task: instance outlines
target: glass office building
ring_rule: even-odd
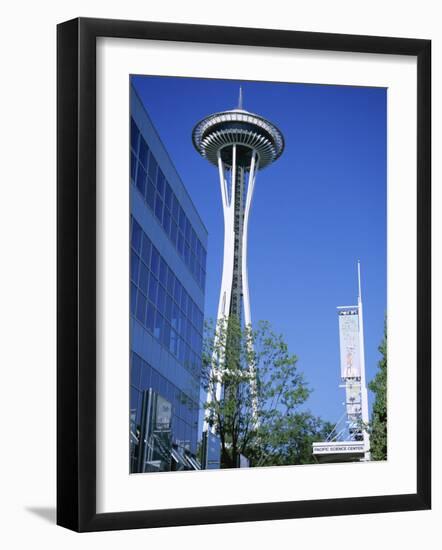
[[[197,444],[205,279],[207,232],[136,91],[131,84],[130,153],[131,157],[130,180],[130,198],[131,202],[130,223],[131,248],[130,261],[130,441],[130,472],[147,471],[141,464],[139,450],[142,440],[143,414],[152,409],[146,400],[155,398],[155,403],[161,403],[164,411],[161,423],[162,441],[166,441],[164,434],[169,425],[167,419],[170,410],[170,466],[165,459],[160,468],[158,460],[151,469],[173,469],[178,454],[195,455]]]

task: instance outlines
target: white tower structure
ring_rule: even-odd
[[[358,260],[358,296],[357,305],[345,306],[338,306],[340,346],[341,386],[345,390],[345,410],[343,415],[329,435],[326,441],[313,444],[313,453],[319,461],[325,462],[361,459],[370,461],[370,441],[367,429],[369,421],[367,384],[366,386],[363,311],[361,284],[361,275],[360,264]]]
[[[208,116],[196,124],[192,136],[194,146],[201,155],[218,168],[221,196],[224,218],[224,251],[222,277],[217,317],[217,323],[235,315],[241,323],[244,312],[244,325],[250,327],[252,322],[248,281],[247,258],[248,228],[252,199],[258,171],[272,163],[282,154],[284,147],[283,136],[276,126],[262,117],[243,109],[242,89],[240,88],[238,105],[236,109],[216,113]],[[215,393],[218,399],[221,394],[222,383],[219,379]],[[253,385],[253,365],[248,365],[251,375],[251,382]],[[209,403],[212,399],[212,393],[210,390],[207,397]],[[208,430],[206,421],[204,430]]]

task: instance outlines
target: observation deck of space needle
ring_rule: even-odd
[[[218,168],[224,219],[224,247],[222,276],[217,318],[217,327],[231,317],[235,316],[240,323],[244,312],[244,326],[250,329],[252,324],[248,281],[247,258],[248,228],[252,200],[258,171],[268,166],[280,157],[284,149],[284,137],[276,126],[261,116],[247,111],[243,107],[243,94],[240,86],[238,104],[237,108],[212,114],[197,123],[193,130],[192,139],[194,146],[201,156]],[[222,376],[212,376],[218,372],[223,372],[222,358],[217,362],[213,360],[210,380],[216,379],[216,387],[209,388],[206,402],[211,403],[214,393],[217,400],[221,398],[222,386]],[[251,389],[253,413],[256,419],[257,409],[255,368],[253,364],[247,365]],[[208,421],[206,417],[203,430],[208,431]]]

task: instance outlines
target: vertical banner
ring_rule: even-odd
[[[360,369],[359,338],[359,322],[357,309],[356,310],[340,311],[339,316],[340,353],[341,367],[341,379],[349,379],[360,378],[361,374]]]

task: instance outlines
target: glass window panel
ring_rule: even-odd
[[[192,403],[190,401],[188,405],[186,408],[186,419],[189,424],[192,424],[192,422],[194,414],[194,406],[196,406]]]
[[[189,336],[188,341],[189,345],[193,350],[194,336],[195,331],[194,329],[190,323],[189,324]]]
[[[178,330],[178,326],[179,310],[178,306],[174,303],[173,303],[172,307],[172,311],[171,322],[174,329]]]
[[[160,223],[162,223],[163,209],[163,202],[159,195],[157,194],[156,193],[155,204],[155,214]]]
[[[170,230],[171,217],[169,211],[166,209],[164,209],[163,220],[163,227],[168,236],[170,232]]]
[[[153,276],[151,274],[149,281],[149,298],[155,305],[156,303],[157,293],[158,287],[158,283],[157,279]]]
[[[151,378],[151,386],[154,391],[158,392],[159,390],[159,378],[160,376],[158,372],[154,369],[152,369]]]
[[[130,266],[131,278],[136,284],[138,283],[139,267],[139,258],[132,249],[131,251],[131,264]]]
[[[199,329],[200,331],[200,324],[201,314],[199,308],[194,303],[193,316],[193,322],[198,331]]]
[[[157,171],[157,164],[156,160],[152,154],[150,155],[149,164],[149,168],[148,172],[153,184],[156,185]]]
[[[160,257],[160,265],[159,276],[159,280],[163,286],[166,286],[167,282],[167,273],[168,267],[166,263],[162,257]]]
[[[170,212],[171,210],[172,212],[172,207],[173,193],[171,188],[168,182],[166,180],[165,182],[165,203]]]
[[[146,173],[143,167],[140,165],[138,169],[137,179],[136,181],[136,185],[138,189],[143,196],[143,199],[145,195],[146,177]]]
[[[165,185],[165,178],[163,173],[161,169],[158,166],[157,178],[156,187],[157,185],[157,190],[163,199],[164,199]]]
[[[172,305],[173,303],[171,297],[168,295],[166,295],[165,310],[165,316],[168,321],[171,321],[172,315]]]
[[[174,411],[177,418],[176,427],[177,425],[177,432],[179,429],[179,418],[181,415],[181,393],[178,389],[175,395],[174,406]]]
[[[199,324],[200,315],[198,306],[195,303],[194,305],[193,312],[193,316],[192,321],[195,327],[199,334],[200,329]]]
[[[182,444],[185,448],[187,444],[187,425],[184,421],[183,419],[184,413],[183,409],[181,412],[181,418],[180,422],[182,422],[182,427],[180,428],[182,431],[182,437],[181,435]]]
[[[185,427],[185,438],[186,446],[191,444],[190,443],[191,433],[190,426],[186,424]]]
[[[180,341],[179,358],[180,362],[182,362],[184,361],[185,351],[185,344],[183,340],[181,338]]]
[[[199,337],[199,343],[198,348],[195,355],[196,357],[196,362],[197,370],[200,374],[202,367],[202,360],[201,356],[202,350],[202,339],[203,338]]]
[[[166,398],[167,392],[167,381],[164,377],[160,375],[160,379],[159,390],[160,395]]]
[[[200,247],[200,257],[199,262],[201,266],[201,267],[205,268],[204,257],[204,249],[202,245]]]
[[[131,282],[130,302],[130,311],[132,315],[135,315],[136,303],[137,287],[132,283]]]
[[[169,381],[167,384],[166,397],[169,402],[172,402],[173,398],[173,386]]]
[[[139,159],[141,162],[145,169],[147,169],[148,155],[149,149],[146,142],[143,137],[144,136],[141,136],[139,152]]]
[[[176,223],[172,219],[171,223],[170,234],[170,238],[175,247],[176,245],[177,239],[178,227]]]
[[[175,349],[176,347],[175,355],[178,359],[179,357],[179,353],[181,342],[181,341],[178,334],[176,334],[176,338]]]
[[[184,324],[183,323],[184,318],[181,311],[179,310],[178,309],[177,324],[177,330],[179,334],[181,334],[183,329]]]
[[[197,354],[199,351],[200,336],[198,332],[195,329],[194,332],[194,344],[193,348],[195,353],[195,356],[194,361],[196,365],[197,363]]]
[[[136,172],[137,162],[136,158],[133,152],[131,152],[131,167],[130,165],[131,173],[131,178],[134,182],[135,180]]]
[[[192,430],[191,441],[191,451],[194,453],[196,453],[197,447],[197,430],[195,429]]]
[[[190,244],[191,238],[191,225],[189,220],[186,216],[185,221],[185,237],[186,241]]]
[[[190,258],[190,269],[193,274],[196,274],[196,264],[195,260],[196,260],[195,256],[191,251]]]
[[[139,252],[141,244],[141,237],[142,231],[140,226],[137,221],[133,218],[132,231],[132,238],[131,243],[133,248],[138,252]]]
[[[168,267],[167,280],[167,290],[169,294],[173,296],[174,289],[174,285],[175,277],[173,271],[169,268]]]
[[[137,354],[133,353],[132,356],[132,366],[131,373],[130,384],[136,387],[138,387],[140,382],[141,366],[142,361],[141,359]]]
[[[169,349],[170,341],[171,329],[169,323],[166,321],[164,321],[162,336],[162,342],[163,346],[167,349]]]
[[[160,340],[163,328],[163,318],[161,314],[157,311],[155,317],[154,335],[156,338]]]
[[[146,327],[149,331],[153,333],[155,324],[154,322],[155,318],[155,308],[151,302],[147,302],[146,323]]]
[[[177,278],[175,281],[174,294],[174,298],[178,305],[181,305],[181,298],[182,290],[182,286],[179,280]]]
[[[141,257],[145,264],[148,266],[150,265],[150,261],[151,243],[150,239],[148,238],[146,234],[143,234],[142,246],[141,251]]]
[[[179,207],[179,220],[178,220],[180,228],[184,235],[185,230],[186,218],[184,211],[180,205]]]
[[[131,415],[134,415],[137,420],[139,416],[138,412],[139,406],[139,397],[140,393],[136,388],[131,386],[130,389],[130,405]]]
[[[158,287],[157,302],[157,307],[159,311],[163,314],[164,313],[165,305],[165,298],[166,294],[164,289],[161,283]]]
[[[155,198],[155,189],[152,183],[149,179],[147,179],[146,184],[146,196],[145,194],[146,201],[151,209],[152,210],[154,210]]]
[[[152,247],[151,260],[150,267],[155,276],[158,277],[159,263],[160,256],[158,251],[153,245]]]
[[[181,308],[186,315],[187,309],[187,300],[188,296],[186,291],[185,291],[183,287],[181,297]]]
[[[195,232],[193,228],[191,228],[190,238],[190,242],[191,250],[195,255],[196,252],[196,236]]]
[[[194,308],[196,308],[196,306],[192,299],[190,298],[189,297],[188,308],[188,317],[190,322],[193,323],[194,321],[194,316],[193,318],[194,312]]]
[[[192,352],[192,358],[191,356],[192,366],[192,370],[195,374],[197,372],[198,364],[198,362],[197,357],[195,352]]]
[[[146,295],[148,294],[149,272],[146,266],[141,261],[139,268],[139,286],[143,293]]]
[[[184,242],[183,233],[182,235],[181,231],[178,231],[177,243],[177,247],[179,252],[181,256],[184,254]]]
[[[146,363],[144,361],[141,370],[140,386],[141,390],[145,390],[149,389],[150,386],[151,370],[150,366]]]
[[[186,340],[190,345],[191,341],[191,326],[189,321],[187,320],[186,319],[185,328],[185,338]]]
[[[191,352],[190,347],[187,345],[185,345],[185,350],[184,363],[185,367],[189,370],[191,370],[191,361],[190,363]]]
[[[185,242],[184,247],[184,259],[187,266],[190,262],[190,248],[187,242]]]
[[[186,338],[186,333],[187,329],[188,321],[184,314],[181,311],[181,329],[180,333],[183,338]]]
[[[137,302],[136,315],[137,319],[142,323],[144,324],[145,320],[146,300],[145,296],[140,292],[138,292]]]
[[[134,150],[137,154],[138,152],[138,148],[139,130],[133,118],[131,116],[131,146]]]
[[[177,353],[177,341],[178,337],[175,331],[173,330],[171,330],[170,342],[169,351],[174,355],[178,354]]]
[[[178,223],[179,215],[179,204],[175,194],[173,194],[172,201],[172,215],[177,223]]]

